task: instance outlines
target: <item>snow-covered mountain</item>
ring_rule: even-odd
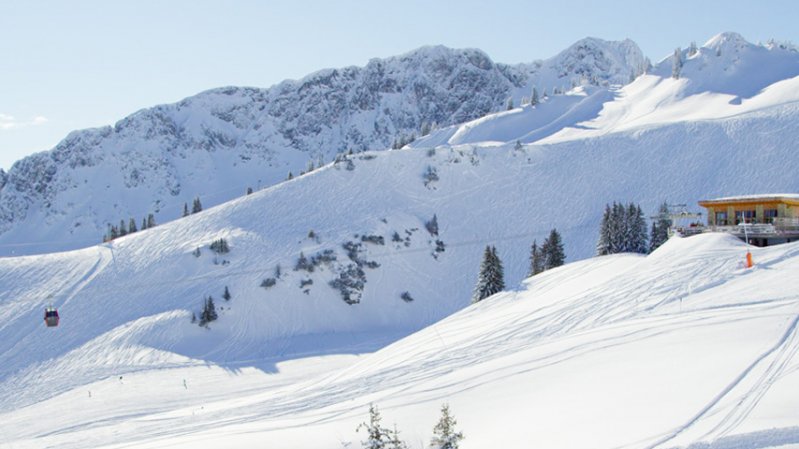
[[[33,254],[89,246],[99,241],[109,225],[154,214],[157,223],[180,217],[183,204],[199,196],[206,207],[235,198],[251,188],[256,190],[284,180],[287,176],[327,162],[342,152],[386,149],[429,128],[462,123],[505,108],[510,97],[517,104],[536,87],[541,93],[583,84],[607,85],[625,83],[649,64],[633,41],[609,42],[588,37],[551,59],[513,66],[495,63],[481,50],[455,50],[442,47],[425,47],[398,57],[371,60],[366,66],[323,70],[298,81],[287,81],[267,89],[230,87],[208,91],[176,103],[140,111],[108,127],[73,132],[54,149],[20,160],[6,173],[0,173],[0,254]]]
[[[702,46],[680,51],[681,68],[677,77],[673,77],[674,57],[670,56],[657,63],[649,72],[628,85],[605,88],[581,86],[562,95],[554,95],[534,107],[524,107],[441,129],[410,144],[418,148],[443,145],[481,144],[487,142],[513,142],[548,144],[582,140],[622,132],[634,135],[658,127],[674,124],[684,124],[689,127],[698,123],[741,116],[775,107],[795,104],[799,98],[799,50],[774,43],[759,45],[748,43],[738,33],[718,34]]]
[[[0,259],[0,435],[12,447],[248,447],[253,446],[341,448],[364,439],[355,430],[371,402],[380,405],[389,425],[394,420],[413,447],[427,440],[441,402],[449,402],[467,437],[462,447],[666,448],[713,440],[716,448],[766,448],[799,444],[796,410],[798,297],[791,293],[799,252],[797,243],[753,250],[756,268],[742,269],[744,244],[716,234],[673,240],[649,257],[621,255],[591,259],[605,203],[638,201],[648,213],[664,200],[693,204],[701,198],[748,193],[799,191],[794,143],[799,137],[798,59],[792,48],[745,44],[728,32],[680,58],[683,66],[675,79],[668,58],[627,86],[581,86],[528,105],[439,129],[402,150],[357,152],[304,175],[243,196],[243,187],[222,186],[232,178],[205,180],[240,197],[204,211],[102,244],[71,252]],[[510,291],[467,308],[484,246],[496,245]],[[571,264],[526,280],[530,243],[543,240],[553,227],[561,232]],[[183,160],[181,167],[217,167],[228,153],[217,149]],[[220,318],[204,328],[193,322],[208,295],[214,298]],[[58,307],[62,321],[57,329],[45,329],[40,315],[48,303]],[[103,180],[98,166],[75,164],[75,172]],[[210,244],[224,237],[231,251],[214,252]],[[160,203],[179,216],[183,198],[176,204]],[[295,148],[300,164],[308,155]],[[108,191],[124,192],[119,183]]]

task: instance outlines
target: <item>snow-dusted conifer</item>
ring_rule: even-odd
[[[536,87],[533,87],[531,97],[530,104],[531,106],[535,106],[539,104],[539,98],[538,93]]]
[[[514,104],[512,96],[511,98],[508,98],[506,106],[506,110],[511,110],[514,108]]]
[[[529,276],[533,276],[540,273],[544,271],[544,256],[541,248],[537,246],[537,242],[535,239],[531,248],[531,253],[530,258],[531,264],[529,274]]]
[[[227,287],[226,285],[224,291],[223,295],[223,299],[226,299],[224,300],[229,301],[231,298],[232,297],[229,291],[228,285]]]
[[[450,413],[448,404],[443,404],[441,411],[441,416],[438,423],[434,426],[430,447],[432,449],[459,449],[459,442],[465,438],[462,433],[455,430],[455,425],[458,423]]]
[[[652,223],[649,251],[651,253],[668,240],[668,234],[671,224],[671,220],[669,216],[669,209],[668,205],[665,201],[659,208],[656,218]]]
[[[147,219],[147,224],[146,228],[148,229],[156,226],[156,221],[155,223],[154,215],[151,213],[149,213]]]
[[[611,209],[610,205],[606,203],[606,207],[600,225],[599,238],[596,247],[596,255],[601,256],[611,254],[610,249],[610,244],[611,238],[610,231]]]
[[[128,232],[132,234],[138,231],[136,223],[136,221],[134,218],[130,218],[129,221],[129,227]]]
[[[628,251],[641,254],[645,254],[648,252],[647,235],[647,225],[645,217],[640,206],[631,202],[628,207],[628,225],[630,236]]]
[[[438,236],[439,234],[439,226],[437,220],[437,216],[435,213],[431,220],[427,221],[425,224],[425,226],[429,233],[433,236]]]
[[[409,449],[408,445],[404,441],[400,440],[399,436],[399,432],[395,423],[393,431],[390,432],[388,441],[387,442],[386,449]]]
[[[478,280],[473,293],[472,302],[475,303],[503,290],[505,288],[504,281],[504,270],[501,262],[496,253],[496,248],[488,245],[485,250],[483,259],[478,276]]]
[[[218,317],[217,313],[215,309],[215,305],[212,297],[208,296],[205,300],[202,312],[201,312],[199,325],[204,326],[208,323],[217,319]]]
[[[195,197],[193,201],[192,212],[192,214],[200,212],[203,210],[201,202],[199,197]]]
[[[120,220],[119,232],[119,236],[123,236],[127,235],[127,228],[125,222],[125,220]]]
[[[544,261],[544,269],[546,270],[563,265],[565,261],[565,256],[564,249],[561,237],[557,230],[553,228],[550,233],[549,237],[544,242],[542,246],[542,250]]]
[[[117,227],[114,225],[110,225],[108,232],[108,240],[112,240],[118,237],[119,233]]]
[[[377,408],[374,404],[370,404],[369,413],[369,423],[364,422],[359,425],[356,430],[358,433],[361,429],[365,429],[367,433],[367,439],[361,442],[363,449],[383,449],[387,448],[387,444],[390,440],[389,429],[380,426],[381,416]]]
[[[182,217],[186,217],[187,216],[190,214],[189,211],[187,203],[184,202],[183,208]]]
[[[681,49],[679,47],[675,49],[672,59],[672,78],[679,80],[683,64],[681,53]]]
[[[694,56],[698,51],[697,45],[695,41],[692,41],[690,44],[687,55],[689,57]]]
[[[626,218],[626,210],[622,204],[614,202],[611,208],[611,213],[609,223],[609,234],[610,238],[609,245],[609,254],[614,254],[626,251],[625,250]]]

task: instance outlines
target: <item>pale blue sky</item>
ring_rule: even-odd
[[[652,2],[643,0],[569,1],[461,1],[407,0],[394,2],[342,0],[244,1],[191,0],[75,1],[0,0],[0,167],[8,170],[13,162],[27,154],[52,148],[72,130],[111,124],[138,109],[179,100],[210,88],[228,85],[267,87],[287,78],[298,78],[322,68],[365,64],[370,58],[394,56],[424,45],[441,44],[455,48],[474,47],[484,50],[497,62],[516,63],[551,57],[582,37],[592,36],[610,40],[632,38],[653,62],[694,41],[700,44],[721,31],[737,31],[753,43],[771,38],[799,43],[799,1],[700,1],[676,0]]]

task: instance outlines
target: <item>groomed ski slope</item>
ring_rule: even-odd
[[[366,418],[369,402],[379,405],[386,426],[396,424],[412,448],[427,443],[441,403],[449,403],[465,436],[462,448],[670,448],[705,442],[712,448],[795,448],[799,443],[799,330],[799,294],[795,287],[795,274],[799,268],[799,243],[752,249],[732,237],[715,234],[671,240],[650,256],[616,255],[579,261],[528,279],[518,291],[503,292],[372,354],[319,356],[280,363],[269,373],[243,365],[235,368],[185,359],[175,364],[155,365],[120,378],[111,376],[30,406],[5,411],[0,417],[0,431],[8,448],[123,448],[308,447],[321,448],[358,447],[365,435],[354,430]],[[746,250],[751,249],[756,265],[751,269],[742,268]]]

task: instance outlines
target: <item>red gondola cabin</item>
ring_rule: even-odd
[[[58,326],[59,322],[59,317],[57,309],[53,307],[48,307],[45,309],[44,320],[47,327],[54,327]]]

